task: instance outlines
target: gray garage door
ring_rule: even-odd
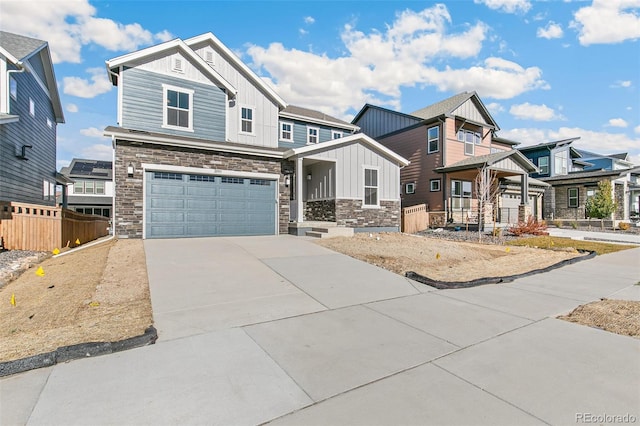
[[[147,238],[260,235],[272,235],[276,233],[276,181],[272,180],[159,172],[146,172],[146,198],[145,229]]]

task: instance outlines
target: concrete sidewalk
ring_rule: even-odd
[[[160,340],[154,345],[112,355],[85,359],[0,379],[0,424],[259,424],[272,421],[276,424],[438,424],[575,424],[593,416],[631,416],[640,422],[640,340],[554,319],[557,314],[567,312],[583,303],[605,297],[640,300],[640,249],[625,250],[505,284],[439,291],[318,246],[303,237],[284,236],[145,241],[153,308]]]
[[[631,244],[640,245],[640,234],[631,234],[620,231],[614,232],[604,232],[598,231],[600,225],[595,225],[593,231],[576,230],[572,229],[558,228],[548,228],[548,232],[552,236],[564,237],[579,240],[591,240],[598,241],[621,244]]]

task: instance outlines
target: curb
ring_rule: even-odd
[[[515,275],[500,277],[490,277],[467,281],[447,282],[434,280],[411,271],[405,273],[405,277],[440,290],[447,289],[469,288],[489,284],[497,284],[511,282],[517,279],[546,272],[571,264],[594,258],[596,255],[596,251],[577,250],[582,253],[588,253],[587,255],[562,261],[548,267],[534,270],[524,273]]]
[[[145,330],[144,334],[130,338],[115,342],[97,342],[85,343],[61,347],[53,351],[24,358],[0,363],[0,377],[3,377],[35,369],[52,366],[56,364],[78,359],[115,353],[126,350],[149,345],[154,344],[158,337],[156,327],[150,326]]]

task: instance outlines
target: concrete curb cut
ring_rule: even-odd
[[[156,327],[150,326],[145,330],[144,334],[130,338],[115,342],[93,342],[61,347],[54,351],[36,355],[16,360],[4,362],[0,363],[0,377],[12,375],[34,369],[52,366],[56,364],[76,359],[84,358],[115,353],[126,350],[149,345],[154,344],[158,337]]]
[[[534,270],[524,273],[510,276],[498,277],[488,277],[469,281],[447,282],[433,280],[416,273],[412,271],[406,272],[405,277],[440,290],[445,289],[452,289],[467,288],[489,284],[495,284],[511,282],[517,279],[546,272],[571,264],[594,258],[596,255],[596,251],[578,250],[580,252],[589,254],[583,256],[565,260],[551,266]]]

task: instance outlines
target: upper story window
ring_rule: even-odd
[[[412,183],[406,183],[405,186],[405,194],[414,194],[415,192],[415,182],[410,182]]]
[[[280,122],[280,140],[284,141],[293,142],[293,123],[291,122]]]
[[[474,146],[481,143],[481,137],[480,133],[469,130],[464,129],[460,129],[457,133],[457,137],[458,141],[464,142],[464,149],[465,155],[474,156]]]
[[[549,156],[538,157],[538,166],[540,170],[539,174],[544,175],[548,175],[549,173]]]
[[[53,128],[53,124],[50,118],[47,118],[47,124],[49,128]]]
[[[35,117],[35,103],[32,98],[29,98],[29,112],[32,117]]]
[[[315,127],[307,127],[307,144],[314,144],[318,143],[319,139],[318,140],[319,134],[319,128]]]
[[[343,132],[334,130],[332,132],[332,140],[338,139],[343,137]]]
[[[254,119],[253,117],[254,113],[254,109],[250,107],[241,107],[241,132],[247,134],[254,134]]]
[[[365,167],[364,172],[364,206],[379,206],[378,187],[378,170],[373,168],[369,168]]]
[[[163,113],[163,127],[184,130],[192,131],[193,125],[193,97],[194,91],[186,89],[165,85],[163,85],[164,93],[165,105]]]
[[[440,183],[441,185],[441,180],[439,179],[431,179],[430,182],[430,191],[433,192],[437,192],[441,190]]]
[[[439,128],[440,127],[436,126],[428,129],[428,153],[432,153],[440,151],[439,150]]]
[[[15,101],[17,98],[17,82],[14,77],[10,77],[10,81],[9,85],[10,85],[9,89],[10,93],[10,95]]]
[[[554,173],[557,175],[566,175],[568,172],[568,151],[564,150],[554,154],[554,164],[555,168]]]
[[[82,180],[74,182],[73,193],[76,194],[96,194],[100,195],[105,194],[105,181],[99,181],[89,180],[83,181]]]

